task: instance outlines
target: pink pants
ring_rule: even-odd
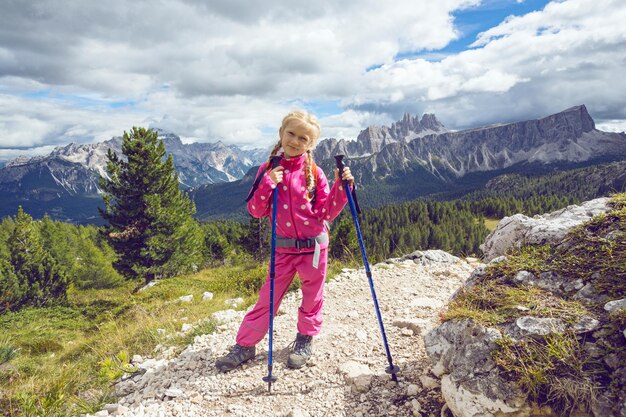
[[[313,254],[299,255],[276,253],[275,262],[274,305],[274,315],[278,310],[282,299],[294,278],[297,271],[301,279],[302,302],[298,312],[298,318],[297,329],[300,334],[313,336],[319,334],[322,322],[323,293],[327,266],[327,249],[322,249],[320,255],[318,269],[312,268]],[[265,282],[260,291],[259,298],[253,309],[246,314],[240,327],[236,339],[237,344],[247,347],[254,346],[263,339],[269,329],[270,281],[269,271]]]

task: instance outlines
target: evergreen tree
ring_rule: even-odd
[[[0,314],[16,308],[24,297],[25,289],[14,272],[12,266],[7,261],[0,259]]]
[[[8,241],[8,245],[10,253],[10,262],[19,283],[21,298],[17,303],[17,307],[29,304],[39,306],[48,305],[65,301],[68,281],[66,272],[43,247],[38,231],[31,217],[23,211],[21,206],[15,219],[15,227]]]
[[[124,132],[122,147],[123,159],[109,149],[107,168],[109,178],[101,178],[100,185],[104,193],[105,209],[99,211],[108,224],[104,229],[105,236],[119,257],[114,263],[114,267],[123,275],[131,279],[143,278],[146,283],[158,277],[168,277],[195,270],[202,261],[201,247],[203,238],[200,227],[194,218],[195,206],[188,196],[181,191],[171,155],[165,158],[165,148],[163,142],[158,140],[157,132],[141,128],[133,127],[130,133]]]

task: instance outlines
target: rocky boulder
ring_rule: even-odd
[[[594,216],[609,211],[609,198],[598,198],[584,203],[579,206],[575,205],[547,214],[535,216],[531,218],[522,214],[516,214],[512,216],[503,218],[495,229],[488,236],[485,242],[480,248],[484,254],[485,260],[489,261],[505,254],[508,249],[520,247],[529,244],[537,244],[554,243],[563,240],[569,230],[589,220]]]

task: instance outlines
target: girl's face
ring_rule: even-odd
[[[296,157],[301,155],[310,149],[311,149],[314,143],[315,127],[308,124],[308,123],[290,120],[285,127],[280,129],[279,132],[281,140],[281,145],[284,151],[284,155],[288,158]]]

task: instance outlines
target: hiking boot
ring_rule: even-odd
[[[249,347],[245,347],[235,344],[231,349],[229,353],[226,355],[217,359],[215,363],[216,368],[222,372],[226,372],[231,370],[251,359],[255,357],[256,351],[255,346]]]
[[[296,340],[290,345],[292,352],[288,357],[287,366],[290,368],[296,369],[301,368],[312,355],[312,336],[303,335],[297,332]]]

